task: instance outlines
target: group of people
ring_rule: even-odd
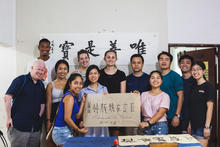
[[[213,86],[207,81],[204,75],[205,71],[205,65],[201,62],[194,62],[192,57],[185,55],[181,56],[179,60],[179,66],[182,72],[182,77],[170,68],[173,58],[171,54],[167,52],[161,52],[158,56],[158,60],[160,71],[156,70],[152,71],[149,75],[143,71],[144,59],[140,54],[135,54],[130,57],[130,64],[133,72],[128,76],[116,67],[117,53],[113,50],[109,50],[105,52],[104,58],[106,65],[101,71],[98,66],[89,64],[90,60],[89,53],[85,50],[80,50],[77,55],[79,64],[79,67],[67,78],[69,72],[69,65],[67,61],[61,60],[54,62],[53,58],[49,56],[50,46],[50,41],[46,39],[40,40],[38,48],[40,52],[38,59],[34,60],[28,68],[30,72],[26,75],[19,76],[13,80],[4,97],[6,109],[7,119],[8,136],[12,147],[23,146],[39,146],[42,120],[44,119],[47,133],[50,129],[55,119],[55,122],[52,137],[57,146],[61,146],[65,143],[67,139],[76,135],[88,137],[101,137],[125,135],[137,135],[176,134],[189,133],[198,139],[203,146],[207,146],[211,131],[211,121],[215,94]],[[127,93],[136,93],[140,94],[141,107],[141,121],[139,128],[131,127],[86,127],[83,122],[82,116],[85,104],[87,94]],[[52,79],[53,71],[54,70],[56,79]],[[54,67],[53,63],[56,63]]]

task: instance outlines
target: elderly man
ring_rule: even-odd
[[[30,72],[26,75],[22,75],[14,79],[12,83],[8,89],[4,98],[6,110],[7,119],[6,124],[8,131],[8,137],[12,147],[39,147],[40,139],[40,131],[42,122],[41,121],[41,117],[44,111],[45,103],[45,89],[41,79],[45,71],[45,65],[43,60],[37,60],[32,64]]]

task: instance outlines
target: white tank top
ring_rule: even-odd
[[[57,89],[55,88],[54,81],[52,81],[52,103],[60,102],[63,96],[63,90],[61,89]]]

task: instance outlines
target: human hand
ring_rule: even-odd
[[[87,93],[85,93],[82,97],[81,103],[85,103],[86,101]]]
[[[10,128],[8,127],[13,127],[13,125],[12,118],[10,118],[6,120],[6,126],[8,130]]]
[[[82,120],[79,125],[81,127],[79,128],[84,128],[85,126],[84,122]]]
[[[187,128],[188,135],[189,134],[191,134],[191,125],[189,124]]]
[[[85,128],[79,129],[79,133],[83,133],[84,134],[88,132],[88,128],[84,127]]]
[[[139,128],[143,128],[142,129],[146,127],[149,127],[149,124],[146,122],[142,122],[139,124]]]
[[[210,137],[211,132],[210,128],[204,128],[203,132],[204,134],[204,138],[206,138]]]
[[[136,90],[134,90],[133,93],[138,94],[140,94],[140,92]]]
[[[50,121],[47,121],[47,125],[46,132],[48,133],[51,127],[51,125]]]
[[[179,126],[180,121],[178,117],[176,116],[174,116],[172,120],[172,126],[175,127]]]

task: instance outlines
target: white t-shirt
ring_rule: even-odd
[[[57,62],[54,58],[50,57],[47,61],[44,61],[44,62],[46,66],[47,72],[44,77],[43,80],[42,80],[45,86],[46,87],[49,82],[51,82],[56,79],[55,66],[56,62]],[[37,59],[38,58],[34,59],[29,62],[28,63],[27,68],[27,72],[30,72],[31,67],[33,64]]]

